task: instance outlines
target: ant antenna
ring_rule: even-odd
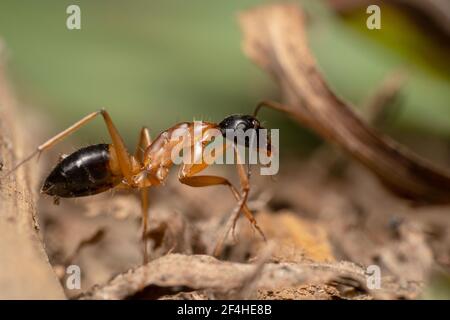
[[[262,107],[266,105],[266,102],[264,101],[260,102],[259,102],[255,108],[254,113],[253,111],[253,116],[256,117],[259,111]]]
[[[291,115],[298,116],[298,113],[293,112],[292,109],[280,103],[274,101],[268,100],[264,100],[260,102],[259,102],[256,107],[254,111],[253,116],[257,117],[256,116],[261,108],[264,107],[279,111],[284,112]]]

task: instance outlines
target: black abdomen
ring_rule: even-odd
[[[121,178],[112,175],[110,167],[110,156],[108,144],[96,144],[80,149],[63,159],[53,170],[49,175],[44,183],[41,191],[46,194],[61,197],[79,197],[97,194],[112,188],[120,182]]]

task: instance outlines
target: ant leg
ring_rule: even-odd
[[[119,166],[124,177],[126,182],[130,182],[132,175],[132,159],[128,152],[121,136],[113,123],[111,118],[106,110],[103,109],[100,111],[102,115],[110,135],[112,142],[113,147],[116,152]]]
[[[97,111],[89,114],[68,128],[56,135],[37,147],[33,152],[17,164],[5,174],[5,177],[18,169],[22,165],[30,160],[37,155],[40,155],[44,151],[50,148],[57,143],[66,137],[97,116],[101,111]]]
[[[142,218],[142,231],[143,253],[143,264],[145,264],[149,261],[148,256],[148,245],[147,238],[148,226],[149,196],[149,187],[145,187],[140,189],[141,210]],[[143,127],[140,133],[138,145],[135,152],[135,157],[139,163],[143,164],[143,159],[145,150],[151,143],[151,138],[148,129],[149,128]]]
[[[259,227],[251,212],[247,206],[245,201],[241,202],[241,198],[237,190],[228,179],[218,176],[195,176],[193,175],[205,167],[203,164],[191,165],[184,164],[180,171],[179,177],[179,181],[184,184],[194,187],[204,187],[218,185],[224,185],[229,187],[232,193],[235,198],[239,203],[232,215],[233,219],[233,224],[236,216],[236,210],[240,210],[237,213],[239,214],[241,210],[243,211],[246,216],[255,228],[259,231],[261,235],[265,238],[264,234]],[[224,241],[229,231],[229,227],[226,227],[226,231],[225,233],[218,242],[214,251],[214,255],[216,256],[220,255],[221,249]]]
[[[239,201],[238,205],[233,213],[234,218],[233,219],[232,232],[233,236],[235,232],[235,227],[243,207],[246,206],[246,201],[247,203],[248,196],[250,189],[250,184],[249,180],[250,176],[250,172],[246,172],[245,168],[241,161],[238,149],[236,145],[234,145],[234,149],[237,157],[237,161],[236,165],[240,181],[242,191],[242,195]],[[264,234],[257,224],[255,219],[252,214],[246,214],[247,218],[255,229],[259,232],[263,239],[266,240],[266,238]]]
[[[140,133],[138,145],[135,151],[134,157],[141,163],[143,163],[143,161],[144,153],[146,149],[151,143],[151,139],[149,131],[147,127],[143,127]]]
[[[149,260],[148,255],[148,243],[147,239],[148,225],[148,219],[149,201],[148,196],[149,198],[149,187],[145,187],[141,189],[140,190],[141,207],[142,219],[142,231],[143,253],[143,264],[147,264]]]
[[[238,200],[240,199],[239,193],[238,193],[237,189],[233,186],[229,180],[223,177],[217,176],[212,176],[206,175],[202,176],[198,176],[180,175],[179,180],[182,183],[188,185],[192,187],[203,187],[219,185],[224,185],[229,187],[234,197]],[[249,209],[246,207],[247,211]]]
[[[103,117],[111,138],[114,149],[116,151],[120,168],[123,175],[129,182],[132,174],[132,166],[130,157],[123,141],[106,110],[102,110],[100,111],[92,112],[71,126],[51,138],[37,147],[35,151],[34,151],[4,175],[7,176],[16,170],[22,165],[37,155],[40,155],[43,151],[47,150],[71,134],[79,129],[97,116],[101,114]]]

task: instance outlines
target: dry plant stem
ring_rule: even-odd
[[[244,13],[239,17],[244,35],[244,50],[249,57],[276,79],[286,97],[290,114],[299,122],[306,125],[325,139],[336,144],[370,170],[393,192],[418,204],[441,204],[450,202],[450,174],[436,168],[430,163],[409,151],[403,146],[372,128],[353,112],[351,106],[333,93],[317,70],[315,61],[308,47],[304,26],[303,13],[297,5],[289,4],[285,5],[267,5]]]
[[[386,77],[362,106],[362,117],[371,125],[376,128],[382,128],[390,119],[394,108],[399,99],[401,91],[406,81],[406,76],[402,71],[398,70],[387,75]],[[313,163],[317,163],[323,168],[322,173],[327,178],[335,173],[336,169],[339,168],[339,174],[342,174],[348,166],[349,160],[346,156],[334,148],[330,148],[330,144],[325,144],[314,151],[310,161]]]
[[[1,237],[0,246],[0,299],[65,299],[62,288],[49,262],[38,233],[38,228],[35,216],[36,210],[32,190],[34,186],[33,181],[35,170],[26,171],[21,168],[8,177],[0,179],[0,233]],[[25,143],[21,136],[25,129],[20,127],[21,118],[16,110],[16,102],[12,95],[5,78],[4,71],[4,66],[0,60],[0,154],[1,160],[4,165],[3,170],[7,170],[17,159],[22,157],[29,145]]]

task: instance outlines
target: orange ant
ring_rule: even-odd
[[[179,123],[162,132],[156,139],[152,141],[148,129],[144,127],[140,130],[139,143],[133,156],[129,154],[123,140],[107,111],[103,109],[86,116],[68,128],[38,146],[36,150],[10,170],[6,175],[8,175],[35,156],[50,148],[99,115],[103,117],[111,139],[113,143],[91,145],[80,149],[61,160],[47,177],[41,189],[42,193],[56,197],[70,198],[94,195],[115,188],[137,189],[140,193],[142,220],[142,239],[144,243],[144,263],[148,262],[148,257],[146,241],[149,208],[148,193],[150,187],[160,185],[167,178],[169,170],[173,165],[171,157],[172,150],[179,142],[179,138],[174,135],[177,129],[186,129],[191,135],[194,128],[194,122],[185,122]],[[218,185],[227,186],[238,203],[232,215],[233,219],[233,231],[241,211],[265,240],[265,236],[246,204],[250,188],[249,180],[250,174],[239,160],[236,164],[241,186],[241,194],[229,180],[221,176],[205,175],[196,175],[210,165],[203,161],[191,163],[182,163],[178,177],[181,183],[194,187],[204,187]],[[201,122],[202,130],[200,141],[192,141],[189,147],[194,147],[194,143],[199,143],[204,147],[214,138],[208,134],[208,129],[217,129],[225,136],[225,130],[233,130],[264,129],[256,117],[258,111],[262,105],[284,111],[283,106],[273,102],[262,102],[257,107],[253,116],[249,115],[232,115],[227,117],[219,123]],[[216,256],[220,253],[222,242],[228,233],[227,229],[222,239],[216,246],[215,252]],[[271,146],[269,140],[266,145],[266,153],[271,154]],[[238,150],[234,142],[233,147],[237,156]]]

